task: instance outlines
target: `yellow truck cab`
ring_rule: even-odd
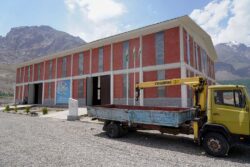
[[[249,142],[250,130],[250,118],[249,114],[250,100],[248,96],[247,91],[245,86],[231,85],[214,85],[212,86],[208,86],[207,103],[207,121],[200,130],[200,139],[204,147],[208,153],[219,156],[227,154],[231,146],[235,145],[237,143],[245,143]]]

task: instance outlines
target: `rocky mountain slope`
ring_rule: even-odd
[[[78,37],[73,36],[64,32],[56,30],[48,26],[26,26],[24,27],[12,28],[8,34],[4,37],[0,36],[0,93],[13,93],[13,88],[15,79],[14,64],[16,64],[36,58],[57,52],[73,48],[85,44],[85,41]]]
[[[250,77],[250,47],[243,44],[234,42],[229,42],[231,43],[222,43],[215,46],[216,52],[217,50],[218,59],[215,65],[216,77],[217,80],[228,80],[249,79]]]
[[[73,48],[84,44],[85,42],[81,38],[72,36],[64,32],[56,30],[48,26],[29,26],[31,27],[25,26],[27,27],[22,27],[12,28],[8,34],[4,37],[0,36],[0,63],[17,63],[29,60],[53,53]]]

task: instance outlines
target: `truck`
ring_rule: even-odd
[[[249,114],[250,100],[245,86],[237,85],[208,85],[206,79],[202,77],[191,77],[187,78],[180,78],[164,80],[144,82],[136,84],[136,88],[137,100],[138,100],[143,89],[155,87],[179,85],[187,85],[193,89],[193,107],[188,108],[178,107],[163,107],[143,106],[121,105],[111,105],[89,106],[86,108],[89,116],[104,122],[103,129],[110,138],[114,138],[121,137],[130,131],[143,130],[157,130],[163,133],[174,134],[172,135],[182,134],[193,135],[194,142],[203,147],[208,154],[218,157],[227,156],[231,147],[240,144],[250,145],[250,116]]]

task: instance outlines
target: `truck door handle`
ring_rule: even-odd
[[[214,116],[219,116],[221,114],[217,113],[213,113]]]

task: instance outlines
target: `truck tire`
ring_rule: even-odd
[[[230,146],[228,142],[224,136],[218,133],[210,132],[205,135],[203,142],[203,147],[208,154],[213,156],[220,157],[227,156],[227,154],[230,148]]]
[[[127,135],[128,132],[128,128],[122,126],[118,127],[120,128],[120,137]]]
[[[107,128],[106,133],[108,137],[112,138],[116,138],[120,137],[120,126],[118,124],[111,122],[112,123],[108,124],[106,128]]]

